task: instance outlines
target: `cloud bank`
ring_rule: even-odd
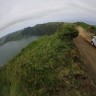
[[[19,30],[19,29],[27,26],[31,26],[36,24],[39,23],[47,22],[52,21],[63,21],[67,22],[84,21],[92,24],[96,24],[95,22],[96,22],[95,18],[96,14],[96,0],[0,0],[0,36],[2,36],[16,30],[16,29]]]

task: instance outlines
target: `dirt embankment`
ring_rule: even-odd
[[[86,31],[81,27],[77,27],[77,28],[79,31],[79,36],[80,36],[85,40],[88,42],[90,42],[92,38],[93,35],[95,35],[91,33]]]
[[[92,38],[92,35],[94,35],[90,33],[85,31],[82,27],[79,27],[77,28],[79,31],[80,32],[78,37],[74,39],[74,42],[78,48],[80,52],[83,57],[88,69],[89,73],[91,76],[91,77],[94,81],[94,86],[96,86],[96,47],[92,46],[90,42]]]

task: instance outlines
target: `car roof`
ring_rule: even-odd
[[[96,38],[96,36],[93,36],[93,38]]]

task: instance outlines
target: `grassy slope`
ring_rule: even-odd
[[[86,23],[82,22],[81,21],[80,26],[81,26],[85,29],[87,30],[90,25]]]
[[[81,22],[77,22],[76,24],[82,27],[87,31],[85,32],[89,32],[94,33],[95,36],[96,34],[96,26],[87,24],[88,23]]]
[[[76,31],[75,33],[73,28],[66,27],[64,26],[54,34],[50,36],[45,36],[38,40],[34,42],[24,49],[23,49],[21,53],[6,65],[5,66],[1,68],[0,73],[0,83],[0,96],[62,96],[61,93],[65,96],[95,96],[94,93],[94,91],[89,79],[86,73],[86,69],[82,61],[79,53],[77,49],[74,45],[72,39],[77,33]]]

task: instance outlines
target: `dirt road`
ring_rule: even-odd
[[[93,35],[93,34],[83,31],[85,30],[81,27],[76,28],[80,31],[78,32],[80,32],[78,37],[74,39],[74,42],[78,48],[80,52],[83,57],[86,64],[88,68],[89,74],[90,72],[91,77],[95,82],[95,86],[96,84],[96,47],[92,46],[90,42],[92,37],[91,35]]]

